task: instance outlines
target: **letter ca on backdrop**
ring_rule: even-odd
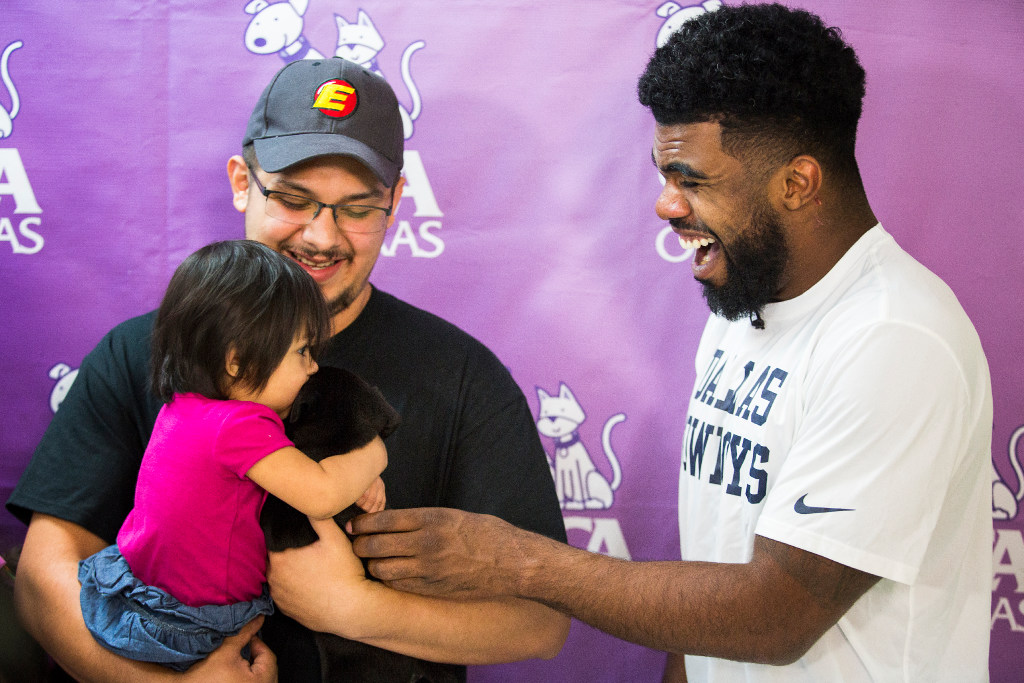
[[[13,254],[35,254],[44,247],[44,239],[37,231],[41,224],[42,210],[37,201],[17,147],[0,147],[0,242],[7,242]],[[13,52],[23,46],[22,41],[18,40],[7,45],[0,54],[0,77],[4,86],[0,89],[0,141],[5,141],[14,135],[14,122],[20,110],[20,99],[17,88],[11,75],[10,58]],[[9,106],[4,100],[4,95],[9,102]]]
[[[1019,514],[1024,493],[1024,469],[1021,464],[1024,453],[1024,424],[1015,430],[1009,441],[1009,462],[1014,473],[1016,491],[1002,478],[993,461],[992,509],[995,532],[993,552],[993,572],[991,630],[1007,629],[1024,639],[1024,533],[1020,527],[1012,528],[1009,523],[1020,522]]]
[[[667,42],[672,33],[676,31],[682,24],[690,19],[705,13],[719,9],[723,3],[719,0],[706,0],[689,4],[680,4],[670,0],[659,5],[655,11],[656,15],[664,20],[659,30],[655,40],[656,47],[661,47]],[[664,260],[670,263],[680,263],[689,260],[693,253],[691,249],[685,249],[680,246],[678,240],[674,239],[671,227],[666,225],[658,233],[655,239],[655,248],[659,256]],[[662,185],[666,182],[660,175],[658,177]]]
[[[538,387],[539,410],[536,424],[540,434],[553,440],[554,450],[549,463],[570,541],[580,533],[588,534],[586,545],[587,550],[629,560],[631,557],[618,520],[613,517],[587,516],[570,513],[586,511],[594,512],[610,510],[614,502],[614,495],[622,480],[621,467],[611,445],[611,434],[614,427],[626,419],[625,413],[617,413],[605,422],[602,432],[602,445],[611,473],[610,479],[598,469],[580,435],[580,427],[586,418],[585,413],[569,387],[561,382],[558,393],[553,395]]]
[[[310,0],[283,0],[275,3],[264,0],[252,0],[243,9],[250,16],[243,39],[246,47],[251,53],[262,55],[275,54],[286,63],[300,59],[322,59],[327,55],[337,56],[357,63],[389,81],[378,65],[377,57],[385,44],[384,38],[367,12],[358,9],[356,21],[351,22],[336,13],[333,18],[337,29],[337,40],[331,50],[319,50],[305,37],[305,20],[310,14]],[[443,214],[439,207],[419,151],[406,148],[404,155],[404,174],[406,182],[395,226],[383,244],[381,254],[387,257],[409,254],[419,258],[437,258],[443,253],[445,245],[439,234]],[[404,137],[407,141],[414,136],[414,124],[423,109],[418,87],[412,75],[411,60],[414,53],[425,46],[425,41],[418,40],[406,46],[402,53],[400,71],[405,93],[395,88],[399,100],[408,99],[412,106],[400,105]],[[416,207],[410,217],[408,207],[411,203]]]

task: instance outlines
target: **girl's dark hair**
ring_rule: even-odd
[[[310,351],[315,358],[330,336],[330,315],[321,291],[312,278],[300,266],[258,242],[246,240],[216,242],[203,247],[185,259],[173,275],[157,314],[152,341],[151,382],[155,393],[165,402],[169,402],[175,393],[192,392],[214,399],[225,399],[227,388],[237,382],[257,392],[264,388],[297,336],[308,334]],[[230,349],[235,351],[239,371],[234,379],[227,375],[226,360]]]

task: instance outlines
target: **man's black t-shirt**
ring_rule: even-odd
[[[485,346],[450,323],[375,289],[357,320],[332,338],[317,362],[350,370],[378,387],[403,418],[399,429],[386,440],[389,464],[382,475],[390,508],[442,506],[496,515],[516,525],[565,542],[565,532],[548,464],[525,398],[504,366]],[[151,332],[154,312],[124,322],[109,333],[83,361],[78,375],[6,506],[25,523],[35,511],[72,521],[111,543],[133,504],[135,483],[141,459],[161,403],[147,388]],[[300,671],[319,669],[310,658],[309,642],[296,638],[295,623],[275,613],[264,626],[264,636],[277,655],[282,681],[301,679]],[[465,677],[465,667],[451,667],[460,679]]]

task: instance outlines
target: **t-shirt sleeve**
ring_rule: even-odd
[[[293,446],[293,442],[286,436],[281,418],[271,409],[263,405],[247,401],[226,401],[225,406],[226,410],[217,432],[214,450],[222,464],[239,478],[243,478],[251,467],[269,454],[286,447]]]
[[[804,412],[791,449],[757,523],[756,533],[809,551],[863,571],[903,583],[913,583],[930,540],[948,487],[965,446],[972,407],[962,369],[949,347],[931,331],[905,324],[879,324],[845,341],[843,348],[819,354],[810,371]]]
[[[469,355],[464,382],[466,389],[462,403],[450,487],[444,505],[451,507],[498,516],[516,526],[565,542],[566,533],[547,457],[543,449],[525,397],[507,370],[494,355],[484,348],[478,353]]]
[[[161,402],[147,390],[148,350],[152,319],[150,315],[130,320],[114,329],[83,359],[76,378],[44,434],[7,504],[12,514],[27,523],[33,511],[52,515],[75,523],[111,543],[132,506],[138,469]]]

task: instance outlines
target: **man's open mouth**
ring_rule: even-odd
[[[699,267],[705,265],[708,261],[711,254],[718,251],[719,247],[716,239],[709,234],[699,233],[684,233],[678,235],[679,242],[684,249],[690,250],[694,250],[694,265]]]

